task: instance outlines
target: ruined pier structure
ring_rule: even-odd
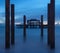
[[[14,31],[15,31],[14,24],[15,23],[14,16],[15,16],[15,12],[14,9],[15,7],[14,7],[14,4],[10,4],[10,0],[5,0],[5,17],[7,18],[5,19],[5,31],[6,33],[5,33],[5,48],[10,48],[10,40],[11,40],[11,44],[14,45],[15,42],[15,38],[14,38]],[[50,48],[52,48],[52,49],[55,48],[55,0],[51,0],[51,2],[48,4],[48,25],[47,25],[48,26],[48,45],[50,45]],[[26,16],[24,15],[24,21],[23,21],[24,22],[24,38],[26,38]],[[43,27],[43,15],[41,15],[41,37],[43,37],[43,29],[44,27]],[[10,13],[11,13],[11,21],[10,21]],[[11,25],[11,30],[10,30],[10,25]],[[11,33],[11,38],[10,38],[10,33]],[[10,24],[10,22],[12,23]],[[10,9],[11,8],[11,10]],[[11,6],[11,7],[10,6]],[[11,12],[10,11],[11,11]]]

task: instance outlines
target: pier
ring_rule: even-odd
[[[27,28],[41,28],[41,24],[40,20],[34,19],[29,19],[31,20],[27,20],[26,27]],[[24,28],[24,24],[16,24],[16,27],[19,28]],[[44,24],[46,25],[42,24],[43,26],[43,28],[47,28],[48,26],[48,24]],[[26,18],[27,18],[27,17],[26,16]]]
[[[18,40],[22,42],[21,43],[23,42],[20,40],[24,39],[24,44],[25,44],[27,37],[27,28],[32,29],[37,29],[37,27],[40,31],[39,33],[41,33],[40,36],[42,38],[45,38],[44,37],[44,29],[47,29],[47,35],[48,33],[47,38],[48,36],[47,41],[47,46],[51,49],[55,49],[55,0],[50,0],[50,2],[47,7],[48,7],[48,15],[47,13],[48,17],[47,15],[48,20],[47,18],[48,23],[46,24],[44,24],[44,15],[42,14],[38,20],[37,18],[35,19],[32,18],[27,20],[27,16],[25,15],[23,15],[23,22],[22,20],[23,24],[17,24],[15,29],[15,6],[16,8],[15,4],[11,4],[10,1],[11,0],[5,0],[5,43],[4,41],[5,45],[5,49],[9,49],[13,46],[15,45],[15,32],[16,28],[19,29],[23,29],[23,31],[21,32],[20,30],[20,36],[21,34],[22,33],[23,33],[23,38]],[[18,31],[17,34],[18,36]],[[43,43],[43,39],[42,40]],[[40,30],[40,29],[41,29],[42,30]],[[32,33],[33,33],[33,32],[32,31]],[[22,36],[21,35],[21,37],[22,37]],[[36,37],[36,39],[37,39],[37,38]],[[18,43],[19,43],[19,42],[18,41]],[[21,46],[21,45],[20,44],[20,46]],[[22,47],[23,47],[23,46],[22,45]],[[32,47],[33,47],[33,46],[32,45]]]
[[[25,31],[27,27],[28,28],[31,28],[29,29],[34,28],[41,28],[41,36],[43,39],[43,30],[44,28],[48,29],[48,38],[47,42],[48,46],[52,49],[55,49],[55,0],[50,0],[50,3],[48,5],[48,15],[47,13],[48,17],[47,15],[48,19],[48,24],[44,25],[43,22],[43,17],[45,16],[41,15],[41,19],[40,17],[41,21],[36,19],[33,19],[27,20],[27,24],[25,19],[25,24],[23,24],[17,25],[18,29],[19,27],[22,28],[26,28],[24,29],[25,33],[27,32]]]

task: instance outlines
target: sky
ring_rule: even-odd
[[[50,3],[50,0],[10,0],[10,3],[15,5],[15,22],[21,22],[22,24],[23,19],[23,15],[26,15],[27,19],[35,18],[33,19],[37,18],[35,19],[40,19],[40,16],[43,15],[44,15],[44,20],[47,20],[47,4]],[[0,23],[5,22],[5,0],[1,0],[0,3]],[[56,4],[55,9],[56,14],[55,12],[56,15],[55,18],[56,16],[56,21],[60,21],[60,11],[59,13],[60,9],[60,6],[59,8],[60,4],[60,2],[59,4],[60,0],[55,0],[55,6]]]

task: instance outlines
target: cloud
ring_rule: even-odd
[[[40,19],[40,16],[43,15],[44,15],[44,20],[48,19],[47,18],[47,4],[51,1],[49,0],[11,0],[11,3],[15,4],[15,21],[18,22],[22,22],[23,20],[23,15],[26,15],[27,17],[27,19],[34,18]],[[0,3],[0,17],[1,23],[2,21],[5,22],[5,0],[2,0]],[[56,20],[59,20],[60,19],[60,11],[59,13],[60,7],[59,9],[60,3],[59,4],[60,0],[56,0]],[[58,16],[59,18],[59,19],[57,18]]]
[[[6,23],[2,20],[0,20],[0,23]]]

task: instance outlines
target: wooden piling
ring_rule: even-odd
[[[15,19],[14,21],[15,16],[14,18],[15,15],[14,4],[11,4],[11,44],[14,45],[15,43],[15,35],[14,37],[15,33],[14,34],[15,31],[15,26],[14,28]]]
[[[55,4],[54,0],[51,0],[51,2],[52,3],[48,4],[48,44],[49,44],[51,49],[54,49],[55,47]]]
[[[51,46],[50,44],[51,48],[55,48],[55,17],[54,8],[52,4],[51,7]]]
[[[26,16],[24,14],[24,38],[26,38]]]
[[[49,12],[51,12],[50,8],[51,10],[50,5],[49,3],[48,5],[48,40],[47,38],[48,42],[48,45],[50,45],[50,41],[52,40],[50,40],[51,36],[50,37],[51,33],[50,25],[51,21],[50,23],[51,19],[50,20],[51,13]]]
[[[55,49],[55,0],[51,0],[51,8],[50,6],[51,10],[51,44],[50,45],[51,49]]]
[[[43,15],[41,15],[41,36],[43,39]]]
[[[10,0],[5,0],[5,18],[6,16],[5,23],[5,48],[10,48]]]

